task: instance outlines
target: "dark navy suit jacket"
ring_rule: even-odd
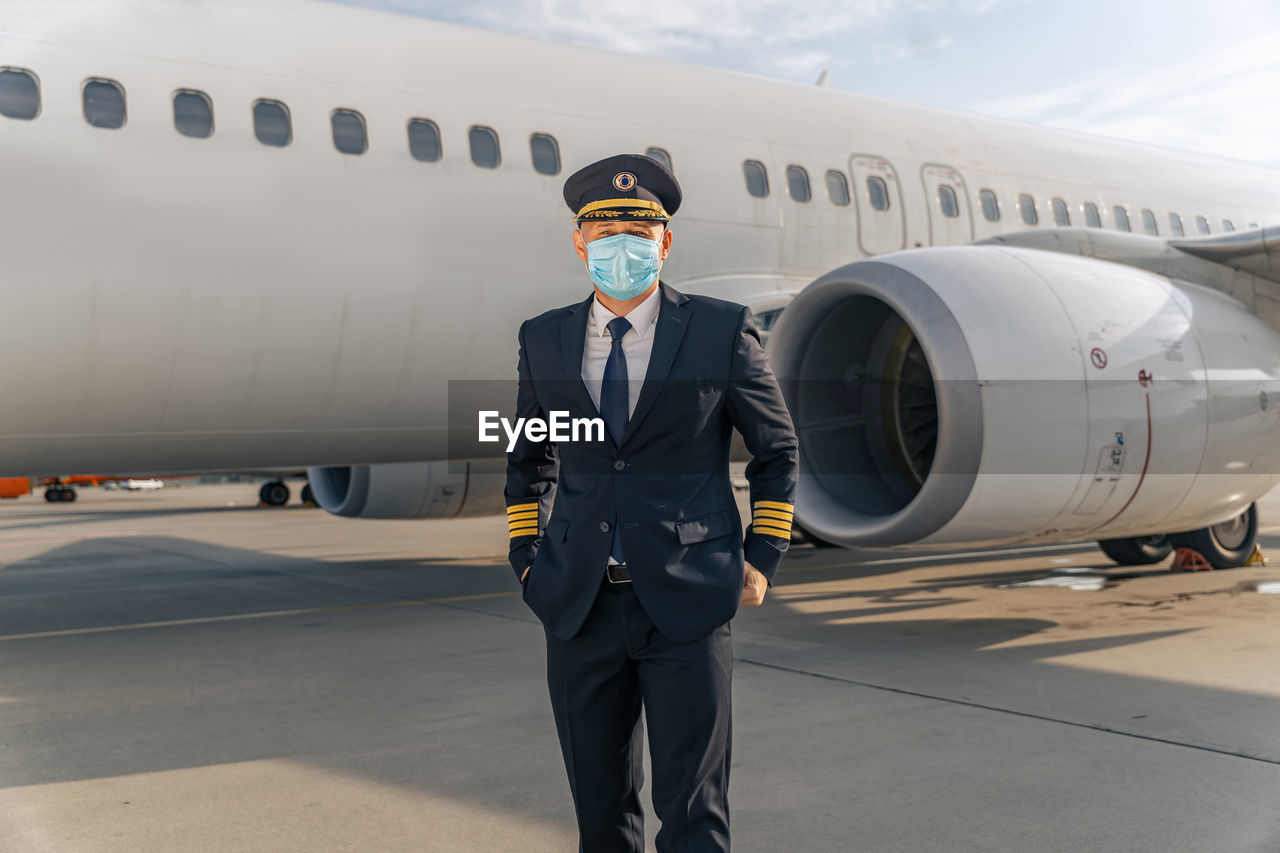
[[[744,557],[771,582],[787,545],[798,469],[797,439],[780,388],[768,364],[748,307],[707,296],[688,296],[659,281],[660,302],[647,374],[622,440],[616,444],[604,429],[602,441],[532,441],[522,433],[508,457],[505,497],[510,523],[510,563],[518,578],[531,565],[523,584],[524,600],[553,635],[569,640],[582,626],[600,586],[617,523],[635,594],[657,629],[682,643],[704,636],[736,615],[744,584]],[[547,419],[550,412],[563,411],[576,418],[601,417],[580,375],[591,294],[580,303],[551,310],[524,322],[519,329],[517,417]],[[746,467],[754,516],[744,536],[728,473],[731,435],[736,426],[753,458]]]

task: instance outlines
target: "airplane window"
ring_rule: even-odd
[[[282,102],[272,100],[258,99],[253,106],[254,131],[256,138],[263,144],[278,147],[289,145],[292,137],[290,115],[288,109]]]
[[[1082,206],[1085,215],[1086,225],[1088,227],[1101,228],[1100,215],[1096,205],[1091,202],[1085,202]]]
[[[345,154],[362,155],[367,149],[367,134],[365,120],[359,112],[348,109],[335,109],[331,115],[331,125],[334,144],[338,151]]]
[[[994,222],[999,221],[1000,217],[1000,211],[997,196],[991,189],[982,189],[979,194],[984,217],[987,221]]]
[[[193,90],[177,90],[173,96],[173,111],[175,128],[181,135],[197,138],[208,138],[213,133],[213,117],[211,100],[204,92]]]
[[[440,134],[438,127],[434,122],[426,119],[413,118],[408,122],[408,139],[411,156],[418,161],[433,162],[440,160],[442,154]]]
[[[954,190],[951,186],[944,184],[939,184],[937,189],[939,205],[943,215],[948,218],[955,218],[959,216],[959,210],[956,195]]]
[[[648,147],[644,153],[648,156],[658,160],[669,170],[673,171],[672,161],[669,154],[665,149],[656,147]]]
[[[1054,198],[1051,202],[1055,225],[1064,227],[1070,225],[1070,218],[1068,209],[1064,200],[1060,198]]]
[[[1130,221],[1126,209],[1120,205],[1112,206],[1117,230],[1131,231]]]
[[[541,133],[533,133],[530,138],[530,145],[532,161],[535,169],[538,173],[546,175],[556,175],[560,170],[560,160],[557,142],[553,136]]]
[[[835,205],[846,206],[850,204],[850,195],[847,181],[843,172],[835,170],[827,170],[825,178],[829,198]]]
[[[1153,213],[1148,209],[1142,209],[1141,216],[1145,233],[1149,235],[1158,235],[1158,228],[1156,219]]]
[[[29,120],[35,118],[40,109],[40,98],[37,80],[31,72],[15,68],[6,68],[0,71],[0,114],[9,118]]]
[[[890,206],[890,200],[885,181],[879,176],[871,175],[866,180],[866,184],[869,200],[873,209],[880,211],[888,210]]]
[[[1197,216],[1195,219],[1197,231],[1201,234],[1210,234],[1211,232],[1210,226],[1207,220],[1204,216]]]
[[[1249,222],[1248,224],[1248,228],[1251,229],[1255,229],[1259,227],[1259,224],[1256,222]]]
[[[1185,235],[1185,232],[1182,219],[1179,214],[1171,211],[1168,215],[1168,219],[1172,234],[1176,237],[1181,237]]]
[[[1232,220],[1225,218],[1221,221],[1222,228],[1224,232],[1234,232],[1236,229]]]
[[[766,197],[769,191],[766,168],[761,162],[754,160],[745,160],[743,164],[744,175],[749,194],[756,197]]]
[[[496,132],[490,128],[481,126],[471,126],[469,133],[469,139],[471,159],[475,165],[485,168],[497,168],[500,161],[499,141]]]
[[[1028,194],[1020,194],[1018,198],[1018,206],[1021,218],[1024,223],[1030,226],[1035,226],[1038,222],[1038,214],[1035,205],[1034,199]]]
[[[808,202],[811,198],[811,192],[807,172],[802,166],[794,165],[789,165],[786,170],[787,183],[789,195],[797,202]]]
[[[96,127],[118,129],[124,125],[126,117],[125,96],[122,88],[116,81],[101,79],[91,79],[85,82],[83,93],[83,111],[87,122]]]

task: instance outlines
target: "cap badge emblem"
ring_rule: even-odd
[[[636,177],[630,172],[623,171],[616,174],[613,179],[613,186],[620,191],[627,191],[633,188],[636,183]]]

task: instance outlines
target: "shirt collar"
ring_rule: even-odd
[[[644,300],[634,307],[625,316],[640,337],[645,337],[656,323],[656,319],[661,300],[661,285],[658,285]],[[610,336],[607,326],[608,322],[618,316],[599,302],[593,289],[590,313],[594,334],[604,337]]]

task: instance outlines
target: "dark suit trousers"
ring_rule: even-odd
[[[642,703],[650,741],[653,805],[661,824],[656,840],[658,853],[705,853],[730,850],[728,792],[731,741],[731,692],[732,654],[729,622],[722,624],[705,637],[684,644],[670,640],[652,625],[630,583],[612,584],[605,578],[582,629],[568,641],[546,632],[548,684],[553,712],[576,812],[581,853],[644,853],[643,814],[639,796],[643,783],[644,731],[640,724]]]

